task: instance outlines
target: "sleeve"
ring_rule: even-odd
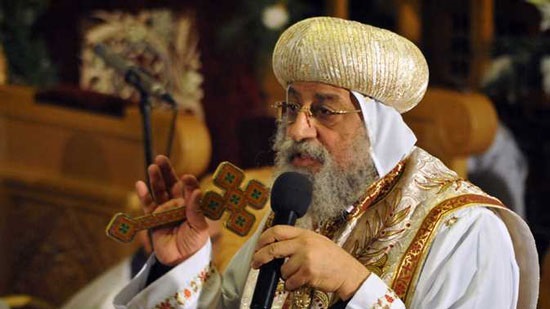
[[[176,266],[163,276],[146,287],[146,281],[152,266],[157,262],[154,255],[151,256],[144,267],[120,293],[114,298],[114,305],[116,309],[129,308],[215,308],[220,299],[221,283],[221,279],[219,274],[211,264],[211,243],[207,241],[207,244],[187,260]]]
[[[519,271],[515,258],[512,242],[504,223],[491,211],[481,207],[474,207],[458,211],[451,216],[452,220],[442,224],[431,247],[415,290],[410,308],[453,308],[457,309],[484,308],[515,308],[518,299],[519,283]],[[346,308],[405,308],[404,304],[380,278],[372,273],[349,302]]]

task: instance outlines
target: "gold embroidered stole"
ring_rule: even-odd
[[[409,305],[421,269],[438,228],[454,211],[471,205],[502,206],[499,201],[486,195],[478,188],[462,179],[452,171],[448,169],[436,158],[417,148],[410,156],[405,170],[400,180],[389,194],[381,201],[367,210],[359,220],[343,247],[371,271],[380,277],[392,288],[405,304]]]

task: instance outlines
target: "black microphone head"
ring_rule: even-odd
[[[298,218],[302,217],[307,211],[312,199],[312,183],[305,175],[295,172],[286,172],[278,176],[273,185],[271,192],[271,208],[275,213],[282,212],[288,212],[292,211],[296,213]]]

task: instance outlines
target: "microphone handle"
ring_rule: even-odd
[[[284,258],[279,258],[273,260],[268,263],[261,266],[251,304],[251,309],[269,309],[271,308],[279,280],[281,276],[280,269],[284,262]],[[289,213],[283,214],[276,214],[272,225],[289,225],[293,226],[296,222],[297,216],[296,212],[290,211]]]
[[[275,259],[261,267],[251,305],[250,309],[269,309],[271,308],[279,280],[280,276],[280,268],[284,262],[284,259],[280,258],[279,259]]]

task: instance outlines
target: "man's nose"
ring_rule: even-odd
[[[317,130],[313,123],[314,119],[310,116],[308,111],[302,111],[298,113],[294,122],[290,123],[287,129],[287,132],[290,138],[297,142],[308,139],[317,137]]]

